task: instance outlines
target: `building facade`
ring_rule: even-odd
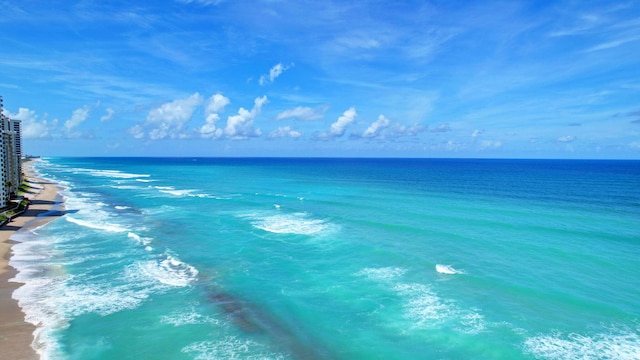
[[[7,117],[4,112],[2,97],[0,95],[0,207],[6,206],[13,196],[17,194],[18,188],[22,182],[22,159],[21,136],[21,124],[19,120],[12,120]]]

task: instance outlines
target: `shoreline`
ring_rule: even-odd
[[[22,286],[22,283],[12,281],[19,272],[9,264],[12,253],[12,245],[19,242],[10,239],[16,231],[26,231],[43,225],[62,215],[63,211],[55,212],[50,211],[62,204],[59,197],[57,184],[43,179],[32,167],[33,159],[22,164],[25,175],[25,181],[30,185],[30,189],[23,195],[30,199],[31,203],[25,213],[19,216],[0,228],[0,347],[4,356],[11,359],[39,359],[40,357],[32,346],[34,338],[35,325],[26,322],[24,313],[16,300],[12,297],[14,290]]]

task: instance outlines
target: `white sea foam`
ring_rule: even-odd
[[[402,283],[394,286],[394,290],[405,298],[405,313],[408,318],[413,321],[416,327],[430,327],[441,324],[444,320],[455,315],[457,311],[451,302],[441,299],[429,286],[415,283],[413,284]]]
[[[137,178],[136,181],[141,182],[147,183],[156,181],[157,180],[147,179],[143,179]]]
[[[305,213],[279,214],[273,215],[255,214],[249,217],[253,217],[252,225],[257,228],[271,233],[286,234],[313,235],[318,234],[330,229],[332,227],[330,223],[324,220],[311,218]]]
[[[219,320],[213,317],[204,315],[200,313],[196,310],[194,306],[188,308],[183,310],[179,310],[167,315],[161,316],[161,322],[172,325],[177,327],[179,326],[199,324],[208,324],[217,325],[221,322]]]
[[[111,185],[110,187],[115,189],[124,190],[138,190],[143,189],[142,187],[133,185]]]
[[[196,190],[191,189],[179,190],[174,189],[170,190],[168,189],[164,189],[166,190],[160,190],[160,192],[173,195],[176,196],[185,196],[190,194],[196,191]]]
[[[355,274],[357,276],[363,276],[368,278],[368,279],[380,281],[390,281],[395,280],[402,276],[406,273],[406,269],[397,267],[385,267],[383,268],[367,268],[363,269]]]
[[[55,358],[63,358],[57,338],[56,332],[67,327],[72,318],[88,313],[96,313],[104,316],[127,309],[135,308],[148,297],[149,292],[153,290],[153,283],[142,278],[138,275],[127,271],[115,273],[107,279],[92,276],[91,281],[82,273],[73,275],[66,272],[62,265],[66,256],[57,260],[51,259],[44,261],[35,260],[28,255],[43,253],[48,245],[52,248],[64,242],[65,236],[58,237],[52,236],[45,238],[39,236],[15,245],[14,250],[18,255],[11,263],[20,271],[12,281],[20,282],[25,284],[14,291],[13,295],[25,313],[25,320],[36,326],[33,345],[42,359]],[[56,256],[53,251],[50,256]],[[72,254],[67,256],[78,256]]]
[[[95,229],[102,230],[110,232],[124,232],[129,230],[125,227],[120,225],[103,222],[94,222],[78,219],[68,216],[63,217],[69,222],[82,226]]]
[[[164,254],[157,259],[140,263],[139,265],[142,272],[162,283],[168,285],[180,287],[188,286],[197,279],[198,271],[192,266],[181,261],[176,257],[168,254]]]
[[[113,207],[118,210],[124,210],[131,209],[131,207],[125,206],[117,206],[119,205]]]
[[[89,175],[95,176],[108,177],[125,179],[142,178],[150,177],[150,174],[141,174],[127,173],[117,170],[92,170]]]
[[[460,326],[456,329],[463,333],[472,334],[476,334],[481,332],[485,330],[487,326],[487,323],[483,315],[479,313],[477,309],[473,309],[468,312],[461,315],[460,320]]]
[[[102,170],[82,168],[75,168],[70,170],[77,174],[82,173],[86,173],[92,176],[100,177],[104,177],[124,179],[145,178],[151,176],[148,174],[139,174],[129,173],[123,172],[119,170]]]
[[[241,340],[234,336],[229,336],[219,341],[205,341],[192,343],[181,350],[182,353],[187,354],[197,360],[222,359],[248,359],[252,360],[265,359],[286,359],[284,355],[271,352],[265,346],[250,340]]]
[[[197,193],[198,190],[192,189],[177,189],[171,186],[154,186],[153,188],[157,189],[159,192],[179,197],[190,196],[188,197],[211,198],[219,198],[208,194],[201,193]]]
[[[462,270],[456,269],[449,265],[446,265],[438,264],[434,266],[436,267],[435,268],[438,273],[445,274],[453,275],[454,274],[462,274],[466,273]]]
[[[607,333],[600,333],[592,335],[586,335],[573,333],[566,335],[559,333],[555,333],[548,335],[535,336],[527,339],[524,344],[525,351],[540,359],[610,359],[623,360],[640,359],[640,334],[636,331],[629,330],[621,331],[614,330]]]
[[[401,298],[405,318],[412,322],[411,329],[421,329],[437,327],[446,323],[462,333],[475,334],[485,330],[486,324],[484,317],[478,309],[462,309],[455,301],[441,297],[430,285],[405,282],[401,281],[407,270],[399,267],[385,267],[381,268],[365,268],[354,274],[387,286]]]
[[[135,233],[131,232],[130,232],[127,234],[128,238],[129,238],[145,246],[149,244],[153,241],[153,238],[147,237],[142,237]]]
[[[209,194],[199,193],[197,194],[188,194],[188,196],[195,197],[204,198],[219,199],[223,199],[223,198],[216,196],[211,195]]]

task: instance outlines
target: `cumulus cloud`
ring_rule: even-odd
[[[261,111],[262,106],[268,102],[267,96],[263,96],[255,99],[254,106],[251,111],[241,108],[239,110],[237,115],[228,116],[226,127],[224,129],[224,136],[231,139],[245,139],[251,137],[257,137],[261,135],[260,129],[254,129],[253,125],[253,121],[255,118]]]
[[[74,110],[71,117],[64,123],[65,134],[69,137],[77,137],[81,136],[81,133],[74,130],[81,124],[89,117],[90,109],[87,105],[85,107]]]
[[[112,108],[107,108],[106,110],[106,114],[101,117],[100,120],[101,122],[105,122],[109,120],[114,116],[115,112]]]
[[[293,129],[289,126],[283,126],[285,127],[280,127],[272,132],[267,136],[271,139],[288,137],[295,138],[300,138],[302,135],[302,133],[298,131]]]
[[[568,136],[562,136],[557,139],[557,142],[564,143],[569,143],[574,141],[575,139],[575,137],[574,136],[570,136],[566,135]]]
[[[279,63],[275,65],[270,69],[269,74],[262,75],[259,80],[259,84],[263,86],[274,82],[276,78],[280,76],[283,72],[289,69],[293,66],[293,64],[286,66],[281,63]]]
[[[343,136],[345,132],[347,126],[354,122],[356,117],[357,117],[357,113],[355,107],[351,107],[344,112],[342,116],[339,117],[337,121],[330,125],[330,129],[328,133],[324,133],[320,136],[323,138],[333,138]]]
[[[230,99],[224,96],[220,93],[217,93],[209,98],[206,108],[207,115],[209,114],[222,112],[226,106],[230,103]]]
[[[39,121],[35,111],[27,108],[19,108],[17,113],[13,114],[4,109],[4,115],[12,119],[21,121],[21,134],[22,138],[27,139],[47,138],[51,136],[53,131],[57,124],[57,120],[50,122],[46,120]]]
[[[223,130],[215,127],[220,118],[218,114],[211,114],[206,117],[204,125],[199,129],[201,137],[206,138],[218,138],[222,136]]]
[[[71,117],[64,124],[65,130],[66,128],[69,132],[75,128],[85,121],[88,118],[89,114],[89,108],[85,106],[85,107],[74,110]]]
[[[186,134],[182,133],[184,125],[192,118],[194,110],[204,101],[199,93],[195,93],[187,98],[175,100],[164,104],[157,108],[151,110],[148,114],[144,126],[148,131],[148,137],[152,140],[160,140],[168,137],[173,138],[184,138]],[[135,134],[134,137],[141,138],[141,128],[131,128],[130,133]]]
[[[325,115],[323,113],[319,113],[315,110],[309,107],[297,107],[295,108],[286,110],[278,114],[276,117],[277,120],[281,120],[291,118],[293,118],[304,121],[310,121],[320,119]]]
[[[391,124],[390,120],[385,117],[384,115],[380,114],[377,120],[375,121],[363,132],[362,137],[365,138],[374,138],[379,136],[383,130],[387,128]]]
[[[223,111],[225,106],[229,104],[230,102],[229,98],[226,97],[219,93],[210,97],[210,98],[206,106],[205,113],[206,116],[205,120],[205,124],[200,129],[200,133],[201,137],[206,138],[220,138],[223,134],[223,130],[216,127],[216,125],[220,119],[219,112]]]

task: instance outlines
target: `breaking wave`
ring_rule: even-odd
[[[322,219],[315,219],[304,213],[300,213],[284,214],[279,213],[275,214],[253,214],[246,216],[251,219],[251,224],[258,229],[273,233],[282,234],[314,235],[319,234],[331,229],[334,226],[329,222]]]
[[[160,255],[158,259],[144,262],[139,264],[141,271],[147,275],[152,277],[163,284],[180,287],[188,286],[197,279],[198,274],[198,270],[192,266],[181,261],[176,257],[168,254]]]
[[[453,275],[454,274],[462,274],[466,273],[462,270],[459,270],[452,267],[453,266],[447,265],[438,264],[434,267],[438,273],[445,274]]]

